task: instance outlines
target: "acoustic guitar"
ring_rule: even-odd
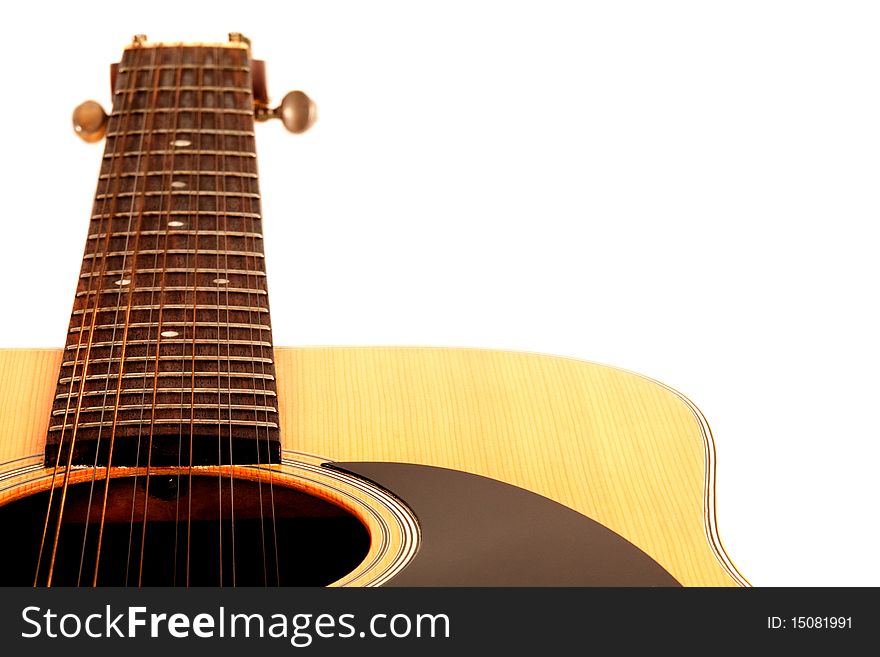
[[[106,140],[67,337],[63,349],[0,351],[0,522],[11,539],[3,545],[14,568],[3,569],[2,584],[37,586],[351,586],[724,586],[747,585],[722,548],[715,519],[713,441],[699,409],[679,393],[644,376],[596,364],[535,354],[437,348],[278,348],[272,343],[255,146],[255,122],[278,117],[292,132],[303,132],[315,119],[315,107],[303,92],[290,92],[276,109],[269,106],[263,62],[252,58],[248,39],[233,33],[227,43],[155,44],[138,35],[111,70],[113,103],[109,116],[96,102],[86,102],[74,112],[75,129],[86,141]]]

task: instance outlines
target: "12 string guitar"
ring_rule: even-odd
[[[110,114],[90,100],[74,111],[75,130],[87,141],[107,140],[64,349],[0,350],[0,522],[10,537],[2,584],[36,586],[461,586],[746,586],[721,545],[715,521],[713,442],[707,424],[693,403],[661,383],[622,370],[559,357],[482,350],[426,348],[277,348],[272,341],[255,144],[255,122],[278,117],[292,132],[304,132],[315,120],[315,107],[303,92],[290,92],[276,109],[269,106],[263,62],[252,59],[249,40],[234,32],[225,43],[153,43],[138,35],[111,70],[113,102]]]

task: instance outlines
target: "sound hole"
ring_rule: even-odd
[[[92,586],[97,562],[97,584],[101,586],[320,586],[330,584],[353,570],[366,557],[370,544],[369,532],[354,514],[321,498],[274,484],[214,476],[151,475],[148,496],[145,476],[111,478],[98,556],[105,482],[71,484],[68,488],[57,546],[54,538],[62,489],[56,489],[40,566],[39,586],[46,586],[54,546],[51,586]],[[0,507],[0,522],[10,540],[4,542],[4,551],[16,566],[0,571],[0,584],[33,586],[50,494],[44,491]]]

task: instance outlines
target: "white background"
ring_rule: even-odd
[[[140,3],[137,12],[118,3],[3,3],[3,241],[0,254],[3,299],[2,346],[62,346],[102,148],[79,143],[69,129],[69,111],[87,97],[109,103],[108,67],[135,32],[159,40],[222,40],[231,29],[252,37],[255,56],[267,60],[270,91],[276,100],[292,87],[305,89],[320,105],[321,119],[310,134],[290,137],[279,124],[260,126],[258,138],[275,341],[279,345],[458,345],[555,353],[621,366],[666,382],[694,400],[712,424],[718,451],[718,509],[721,537],[738,568],[756,585],[880,585],[877,551],[878,349],[876,228],[880,193],[880,13],[871,2],[443,2]]]

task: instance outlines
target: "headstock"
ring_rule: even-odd
[[[251,74],[253,86],[254,116],[255,121],[263,122],[273,119],[280,119],[285,128],[292,133],[299,134],[309,129],[317,119],[317,109],[315,103],[302,91],[292,91],[285,95],[280,105],[274,108],[270,108],[266,81],[265,61],[251,59]],[[75,133],[83,140],[90,143],[100,141],[105,135],[108,115],[97,101],[87,100],[74,109],[72,120]],[[250,41],[240,33],[234,32],[229,34],[229,43],[244,43],[250,50]],[[135,35],[133,39],[133,47],[142,46],[147,43],[147,37],[143,35]],[[118,65],[114,63],[111,67],[111,94],[115,87]]]

